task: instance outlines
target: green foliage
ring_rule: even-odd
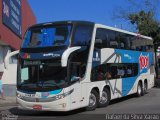
[[[154,42],[160,42],[160,26],[159,28],[160,24],[159,25],[158,21],[155,20],[154,15],[155,17],[154,12],[150,11],[147,12],[142,10],[141,11],[137,13],[133,13],[129,14],[129,16],[128,17],[131,23],[137,26],[137,29],[140,33],[141,34],[152,37],[154,40]]]

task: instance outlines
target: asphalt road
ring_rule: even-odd
[[[2,120],[6,118],[12,118],[12,120],[28,120],[32,119],[41,120],[75,120],[73,119],[80,120],[104,120],[108,119],[112,120],[114,119],[118,120],[123,119],[130,120],[128,119],[137,120],[143,120],[141,119],[150,120],[160,120],[160,88],[152,88],[146,95],[138,98],[133,95],[119,99],[113,100],[108,107],[102,108],[98,108],[94,111],[85,111],[84,109],[80,109],[69,112],[40,112],[21,110],[17,109],[17,106],[10,106],[0,107],[0,120],[2,117]]]

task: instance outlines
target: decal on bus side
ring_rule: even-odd
[[[140,57],[139,58],[140,67],[140,71],[141,71],[146,68],[148,68],[149,64],[149,54],[146,56],[141,53]]]

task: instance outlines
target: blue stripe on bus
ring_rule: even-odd
[[[60,94],[59,93],[63,90],[61,89],[57,90],[51,91],[50,92],[49,91],[50,95]]]
[[[124,78],[122,78],[122,95],[124,96],[128,95],[128,94],[132,88],[137,79],[140,74],[145,73],[148,71],[148,68],[143,68],[141,71],[140,68],[139,59],[140,55],[146,56],[149,55],[149,66],[153,64],[153,53],[149,52],[143,52],[133,51],[125,50],[115,49],[116,54],[120,55],[121,57],[121,63],[138,63],[138,76],[134,77]]]
[[[48,92],[40,92],[41,96],[41,98],[48,98],[49,95],[56,95],[60,93],[61,93],[62,89],[57,89],[59,90],[56,90]]]
[[[137,77],[130,77],[128,78],[122,78],[122,96],[127,96],[130,91],[132,88],[134,84],[137,79]]]
[[[57,89],[59,90],[55,90],[47,92],[37,92],[41,94],[49,93],[49,95],[54,95],[58,94],[63,90],[61,89]],[[36,94],[36,92],[32,92],[20,90],[17,91],[28,94]]]

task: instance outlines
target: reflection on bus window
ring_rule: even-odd
[[[93,68],[92,69],[91,76],[91,80],[94,81],[105,80],[116,79],[121,78],[134,77],[138,75],[138,64],[136,63],[111,63],[109,64],[108,62],[107,64],[103,64],[95,67]]]
[[[72,46],[85,46],[90,45],[90,43],[92,35],[93,28],[91,26],[79,25],[81,26],[77,26],[74,33],[72,41]]]
[[[63,25],[65,26],[54,26],[44,27],[40,28],[42,27],[33,28],[29,29],[25,36],[24,41],[22,45],[22,48],[35,47],[47,47],[54,46],[65,45],[69,45],[69,37],[71,30],[71,26]]]
[[[95,47],[100,49],[105,48],[112,48],[121,49],[132,50],[148,52],[152,52],[154,51],[153,48],[153,42],[154,41],[143,38],[141,38],[137,36],[130,35],[125,33],[121,33],[116,31],[110,30],[103,28],[98,28],[96,32],[96,36],[95,39],[100,41],[102,42],[95,42]]]
[[[28,68],[23,68],[21,71],[21,78],[23,82],[26,80],[30,79],[29,78]]]

